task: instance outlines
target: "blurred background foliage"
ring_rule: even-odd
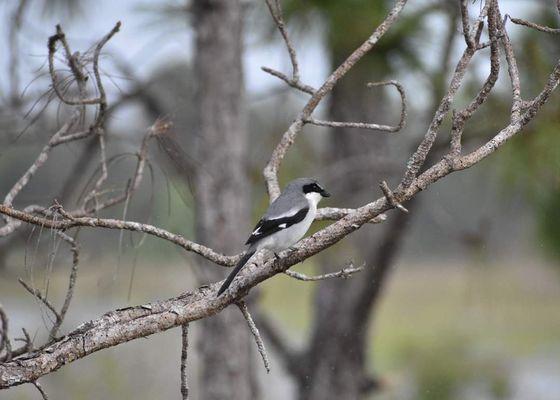
[[[560,112],[557,94],[531,126],[487,162],[438,183],[421,195],[422,205],[416,212],[404,247],[395,264],[368,334],[367,368],[381,379],[381,390],[370,396],[379,400],[514,399],[560,399],[560,319],[556,318],[560,299],[560,136]],[[186,155],[197,162],[192,143],[193,82],[189,49],[191,38],[189,5],[181,1],[46,1],[30,0],[19,35],[20,45],[20,104],[10,104],[10,74],[0,74],[0,193],[5,193],[29,164],[59,121],[60,107],[49,99],[44,43],[58,21],[67,26],[77,48],[88,48],[98,36],[86,27],[105,30],[107,21],[123,20],[125,29],[103,60],[111,100],[123,99],[109,119],[109,147],[113,155],[134,152],[146,128],[160,115],[171,119]],[[286,158],[281,181],[302,175],[316,175],[327,181],[335,195],[327,205],[355,206],[375,194],[377,180],[399,177],[411,148],[421,136],[463,44],[456,24],[450,51],[451,63],[438,64],[446,43],[447,21],[458,23],[456,3],[445,1],[415,2],[374,51],[346,77],[320,112],[331,117],[342,103],[351,109],[345,114],[388,123],[395,120],[398,101],[389,90],[366,89],[365,82],[399,78],[407,86],[411,108],[408,129],[395,137],[352,131],[352,137],[329,134],[322,129],[308,128]],[[193,286],[192,259],[165,242],[126,233],[121,241],[117,232],[80,232],[85,247],[77,297],[67,329],[114,307],[167,297]],[[172,398],[178,390],[178,367],[168,360],[178,358],[178,334],[169,332],[148,340],[155,346],[138,343],[100,353],[44,380],[53,398]],[[246,38],[247,121],[252,141],[246,168],[251,179],[255,219],[268,205],[260,172],[276,141],[305,99],[257,70],[261,64],[290,70],[286,54],[262,2],[248,2]],[[291,0],[283,2],[289,29],[300,57],[303,81],[317,86],[325,75],[366,38],[386,14],[390,1]],[[33,277],[63,291],[68,265],[65,253],[52,256],[54,245],[51,233],[25,229],[20,235],[0,240],[0,300],[14,317],[13,328],[33,327],[38,339],[44,334],[44,311],[14,283],[17,276]],[[188,183],[174,174],[160,148],[152,147],[153,171],[127,209],[113,210],[105,215],[149,222],[192,238],[194,207]],[[65,205],[75,202],[81,189],[69,179],[85,180],[95,171],[97,154],[87,144],[56,150],[63,161],[49,163],[20,196],[17,204],[45,203],[62,195]],[[296,345],[301,345],[313,327],[315,285],[278,277],[263,284],[262,304]],[[522,85],[527,97],[536,94],[560,52],[557,37],[509,25],[522,74]],[[507,116],[509,87],[503,69],[496,91],[466,132],[466,149],[490,137]],[[560,23],[551,1],[505,1],[504,8],[513,15],[554,27]],[[322,271],[325,259],[368,258],[359,244],[341,244],[320,259],[310,259],[297,269],[310,273]],[[295,388],[278,361],[273,361],[275,369],[270,379],[266,399],[292,398]],[[456,102],[464,102],[477,90],[488,69],[487,60],[480,60]],[[346,169],[341,163],[361,154],[374,154],[374,171]],[[114,183],[127,181],[133,163],[125,159],[113,168]],[[32,388],[21,387],[1,394],[8,399],[36,398]],[[1,4],[6,30],[17,1]],[[143,364],[145,359],[157,360],[157,373]],[[116,376],[126,376],[137,385],[124,384]],[[474,2],[470,6],[474,15],[480,4]],[[449,140],[444,126],[441,142]],[[189,372],[196,377],[196,361]],[[365,236],[374,244],[377,236]],[[153,379],[149,388],[143,382]]]

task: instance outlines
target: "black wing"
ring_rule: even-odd
[[[245,244],[248,245],[252,244],[261,239],[281,230],[285,229],[303,220],[307,214],[310,208],[306,207],[297,212],[296,214],[290,216],[274,219],[261,219],[257,224],[253,232]]]

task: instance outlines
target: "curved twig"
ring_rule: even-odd
[[[393,79],[389,81],[371,83],[367,83],[367,87],[375,87],[379,86],[392,85],[396,87],[401,98],[401,111],[399,123],[395,126],[361,122],[344,122],[320,120],[311,117],[303,119],[305,123],[321,126],[339,128],[352,128],[372,130],[394,133],[403,129],[406,125],[407,109],[405,88],[397,81]]]

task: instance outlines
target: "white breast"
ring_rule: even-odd
[[[309,206],[309,211],[302,221],[278,232],[262,240],[259,244],[258,249],[268,249],[275,252],[284,250],[290,247],[300,240],[306,234],[315,218],[317,210],[317,205],[321,198],[321,195],[317,193],[309,193],[304,196],[307,198]]]

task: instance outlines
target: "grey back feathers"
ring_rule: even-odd
[[[304,189],[307,185],[318,184],[316,180],[311,178],[299,178],[290,182],[278,198],[274,200],[264,216],[264,219],[274,219],[287,216],[294,213],[308,206],[308,201],[305,196]]]

